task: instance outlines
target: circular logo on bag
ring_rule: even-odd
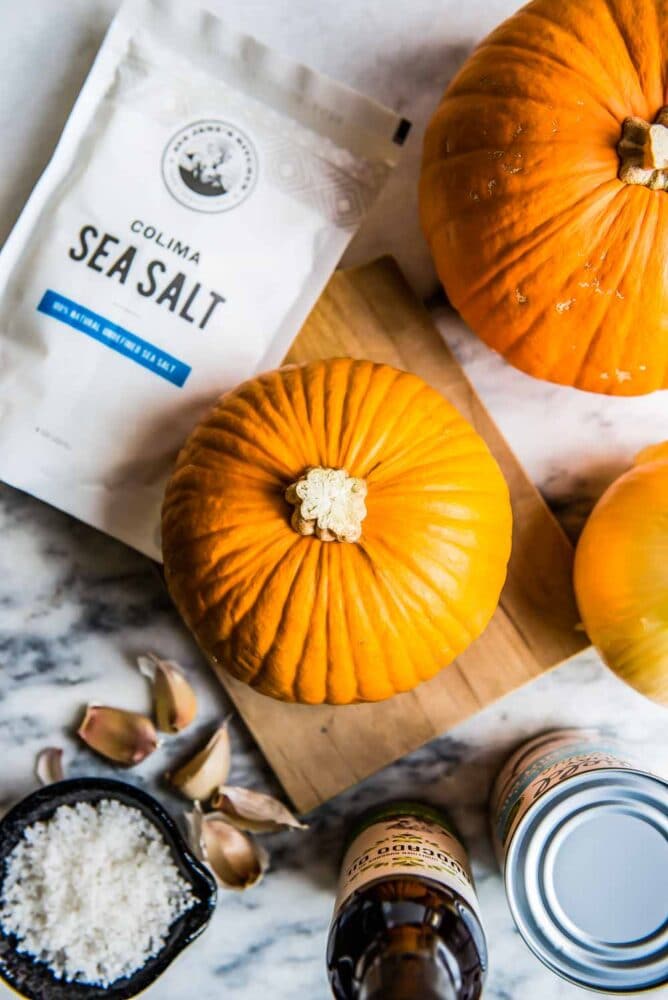
[[[179,203],[193,210],[210,213],[226,211],[236,207],[248,197],[257,181],[258,161],[255,149],[248,137],[234,125],[220,120],[201,120],[184,127],[171,138],[164,151],[162,161],[162,174],[168,190]]]

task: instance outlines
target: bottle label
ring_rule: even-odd
[[[520,822],[535,802],[554,786],[576,775],[606,768],[636,768],[635,764],[620,757],[620,747],[596,730],[564,729],[541,734],[519,747],[507,761],[496,779],[491,800],[491,818],[495,851],[501,867],[511,840]]]
[[[335,908],[336,913],[355,891],[380,878],[405,875],[432,880],[458,893],[469,905],[479,918],[479,908],[466,850],[452,829],[431,810],[418,811],[418,806],[409,814],[393,813],[389,806],[387,815],[377,817],[357,833],[345,853]]]

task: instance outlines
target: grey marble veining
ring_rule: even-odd
[[[648,444],[668,439],[668,391],[632,398],[611,398],[539,381],[511,367],[499,355],[489,350],[437,296],[433,311],[444,337],[462,364],[496,422],[570,536],[574,541],[594,503],[608,485],[630,465],[636,453]]]
[[[194,996],[210,1000],[226,994],[254,1000],[268,994],[280,1000],[301,996],[325,999],[324,949],[344,829],[352,816],[374,802],[397,796],[426,797],[447,804],[470,846],[491,948],[491,973],[486,995],[494,1000],[574,997],[581,992],[549,975],[523,946],[512,926],[487,837],[485,805],[492,777],[510,747],[528,734],[554,724],[599,724],[620,734],[656,770],[668,767],[664,712],[621,685],[589,652],[513,695],[313,813],[309,831],[267,838],[273,866],[263,885],[245,894],[224,893],[211,928],[147,994],[156,1000]],[[157,754],[124,776],[158,794],[179,817],[186,805],[170,793],[163,780],[164,771],[204,737],[230,706],[170,607],[160,577],[150,561],[45,505],[6,488],[0,489],[0,608],[0,752],[3,762],[0,796],[7,803],[34,788],[33,766],[36,752],[47,743],[64,746],[69,774],[118,774],[71,736],[88,699],[139,710],[149,710],[149,690],[133,664],[136,653],[151,649],[181,660],[194,680],[202,709],[193,730],[167,740]],[[234,753],[232,781],[276,793],[281,792],[240,721],[232,721]]]
[[[267,838],[273,865],[263,885],[245,894],[224,893],[211,928],[146,995],[153,1000],[217,1000],[221,997],[325,1000],[324,951],[344,828],[352,815],[374,802],[394,796],[425,796],[448,805],[471,848],[491,952],[488,1000],[567,1000],[588,995],[550,975],[526,949],[513,928],[488,841],[485,804],[492,776],[511,745],[544,726],[600,723],[626,740],[655,770],[668,771],[666,713],[619,683],[590,651],[507,698],[312,814],[308,832]],[[47,743],[63,745],[70,774],[115,773],[71,736],[89,699],[147,711],[150,692],[134,666],[135,655],[150,649],[181,661],[194,679],[202,708],[194,729],[169,740],[152,758],[124,776],[158,794],[178,816],[185,805],[168,791],[161,775],[202,739],[230,707],[171,608],[153,564],[119,544],[22,494],[0,485],[0,802],[9,803],[34,788],[34,754]],[[396,255],[419,293],[432,295],[436,283],[417,224],[415,191],[423,126],[447,80],[481,36],[515,7],[511,0],[475,0],[464,7],[455,0],[364,0],[290,0],[208,0],[240,26],[285,51],[397,108],[416,123],[403,162],[346,258],[351,264],[388,251]],[[668,392],[637,400],[606,399],[540,383],[511,369],[484,347],[445,306],[434,306],[440,328],[523,463],[574,537],[594,499],[641,445],[668,436]],[[31,0],[26,5],[0,0],[4,48],[0,127],[5,155],[0,180],[0,238],[8,231],[48,157],[117,2],[113,0]],[[233,719],[233,781],[276,793],[280,791],[242,723]]]

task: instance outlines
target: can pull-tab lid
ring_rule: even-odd
[[[637,771],[610,768],[575,776],[548,791],[525,816],[514,834],[506,861],[506,884],[511,911],[522,936],[542,961],[553,970],[576,984],[601,991],[627,993],[668,983],[668,785],[660,779]]]

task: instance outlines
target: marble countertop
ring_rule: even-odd
[[[375,801],[405,795],[430,797],[449,806],[470,846],[490,945],[489,1000],[564,1000],[586,994],[549,974],[524,946],[513,928],[487,838],[485,808],[490,780],[512,744],[543,727],[564,724],[602,724],[622,737],[656,770],[667,771],[666,714],[618,682],[590,650],[314,812],[308,832],[268,838],[273,867],[262,885],[244,895],[224,894],[211,927],[146,995],[153,1000],[213,1000],[227,994],[245,1000],[328,997],[323,955],[344,826],[354,814]],[[182,735],[126,777],[161,795],[177,814],[182,807],[159,780],[169,763],[197,741],[230,708],[173,612],[154,567],[142,556],[26,496],[0,485],[0,801],[9,803],[34,788],[33,761],[38,749],[53,743],[65,746],[69,774],[110,772],[69,736],[88,699],[148,710],[147,686],[132,665],[135,655],[150,649],[180,660],[194,676],[203,708],[195,730]],[[446,82],[479,38],[516,6],[511,0],[476,0],[464,6],[454,0],[317,0],[291,0],[290,5],[264,0],[209,0],[209,5],[274,46],[391,105],[416,123],[401,166],[346,257],[354,263],[384,252],[394,252],[416,289],[427,298],[436,290],[435,280],[417,224],[415,191],[423,126]],[[636,400],[606,399],[543,384],[512,370],[477,341],[445,306],[434,306],[440,327],[513,447],[573,537],[594,500],[642,444],[668,437],[668,392]],[[115,0],[32,0],[26,5],[0,0],[4,47],[0,127],[5,155],[0,182],[0,239],[7,234],[50,153],[116,5]],[[274,779],[241,723],[233,721],[233,782],[278,792]]]

